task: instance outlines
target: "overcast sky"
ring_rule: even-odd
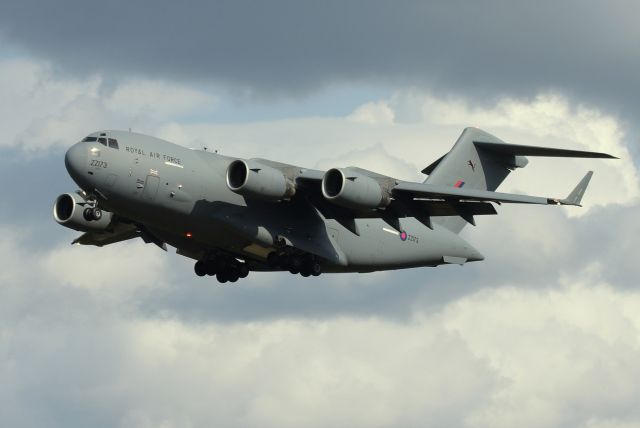
[[[0,5],[0,176],[6,188],[0,208],[0,427],[272,427],[327,426],[567,427],[640,427],[640,267],[637,262],[640,227],[637,118],[640,114],[640,34],[637,2],[388,1],[284,1],[108,2],[24,0]],[[500,190],[564,197],[588,169],[596,172],[581,208],[499,206],[499,215],[481,219],[462,233],[487,259],[481,263],[370,274],[328,275],[307,279],[283,273],[253,274],[233,287],[193,276],[191,261],[137,241],[101,248],[69,246],[77,234],[54,223],[50,211],[56,195],[77,189],[64,170],[64,150],[97,129],[134,129],[190,147],[208,147],[229,155],[266,158],[324,169],[352,164],[404,179],[423,180],[419,171],[448,150],[465,126],[483,127],[508,142],[602,151],[621,157],[617,161],[536,159],[509,177]]]

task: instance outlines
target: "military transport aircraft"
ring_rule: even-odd
[[[125,131],[103,131],[92,133],[66,151],[65,168],[81,190],[60,195],[55,202],[52,215],[59,224],[83,232],[73,243],[101,246],[139,237],[166,250],[168,244],[177,248],[177,253],[196,260],[194,269],[197,276],[214,275],[222,283],[246,277],[250,271],[286,271],[304,276],[318,275],[322,272],[363,272],[482,261],[483,255],[458,235],[467,223],[475,225],[475,216],[497,214],[493,204],[512,203],[555,205],[579,205],[592,175],[589,171],[565,199],[501,193],[494,191],[512,170],[526,166],[528,156],[615,158],[608,154],[582,151],[508,144],[478,128],[466,128],[451,150],[421,171],[428,176],[423,183],[408,182],[356,167],[336,168],[320,171],[263,159],[241,159],[183,147],[157,138]]]

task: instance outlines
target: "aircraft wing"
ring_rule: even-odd
[[[435,216],[459,216],[475,225],[474,215],[491,215],[497,213],[492,203],[510,203],[552,205],[573,205],[578,206],[593,174],[590,170],[566,198],[557,198],[523,195],[475,189],[465,189],[448,186],[409,182],[398,182],[392,189],[393,200],[389,206],[383,209],[366,209],[360,210],[339,206],[331,203],[323,197],[320,189],[323,172],[315,170],[305,170],[296,178],[302,192],[324,217],[334,219],[354,233],[359,234],[354,219],[359,218],[381,218],[393,227],[399,229],[398,218],[413,217],[432,228],[430,217]]]
[[[396,195],[390,205],[382,209],[360,209],[348,208],[331,203],[324,198],[321,191],[321,182],[324,175],[324,171],[312,170],[304,170],[297,178],[297,184],[301,194],[321,213],[324,218],[333,219],[355,234],[360,234],[354,219],[363,218],[380,218],[396,229],[400,229],[398,218],[414,217],[419,221],[431,228],[431,216],[462,216],[472,223],[474,215],[489,215],[498,214],[491,203],[477,200],[473,201],[456,201],[439,198],[430,201],[425,198],[416,199],[408,193]],[[376,173],[359,169],[368,175]],[[419,185],[419,183],[405,183]]]

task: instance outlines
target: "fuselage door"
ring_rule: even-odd
[[[158,191],[159,183],[160,181],[158,176],[152,175],[147,175],[142,196],[144,201],[153,201],[155,198]]]

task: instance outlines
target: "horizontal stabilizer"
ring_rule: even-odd
[[[578,184],[570,194],[566,198],[559,201],[561,205],[570,205],[581,206],[580,203],[589,183],[591,178],[593,174],[593,171],[589,171]]]
[[[556,157],[591,158],[603,158],[618,159],[617,157],[604,153],[584,151],[553,148],[537,146],[518,145],[508,144],[502,144],[490,142],[480,142],[474,141],[475,146],[482,149],[504,154],[519,156],[533,156]]]

